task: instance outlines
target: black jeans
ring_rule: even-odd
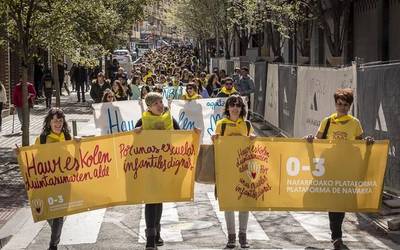
[[[76,87],[78,102],[80,102],[81,100],[80,92],[82,95],[82,100],[84,103],[85,101],[85,83],[83,82],[78,82],[76,83]]]
[[[51,88],[46,88],[44,89],[46,100],[46,106],[47,108],[51,108],[51,104],[52,100],[53,89]]]
[[[343,212],[329,212],[329,219],[331,234],[331,239],[334,240],[342,238],[342,225],[345,215],[345,213]]]
[[[58,218],[56,218],[48,220],[48,222],[51,228],[51,237],[49,245],[52,246],[56,246],[59,244],[64,220],[63,216]]]
[[[146,204],[145,207],[145,214],[146,228],[149,229],[158,229],[160,226],[160,222],[162,214],[163,207],[162,203],[158,203],[154,204]]]

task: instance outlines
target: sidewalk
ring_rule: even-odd
[[[22,179],[16,157],[13,151],[15,144],[22,145],[22,134],[20,130],[20,124],[16,113],[13,118],[12,114],[3,119],[3,127],[0,133],[0,223],[0,229],[20,208],[28,206],[28,202]],[[66,114],[66,118],[72,134],[72,120],[77,120],[77,125],[78,135],[90,134],[94,129],[93,112],[91,108],[91,98],[87,92],[86,99],[90,102],[82,103],[77,103],[76,92],[72,92],[70,96],[61,96],[61,107]],[[36,137],[40,135],[44,118],[47,112],[44,102],[35,106],[31,112],[30,121],[30,145],[34,143]],[[3,239],[4,235],[0,235],[0,247],[5,244],[7,238]],[[55,97],[52,102],[55,103]]]
[[[3,119],[3,128],[0,134],[0,138],[1,142],[0,147],[0,165],[10,162],[16,162],[11,149],[15,148],[15,144],[20,145],[22,144],[22,136],[21,127],[17,116],[16,114],[8,116]],[[90,100],[89,102],[83,103],[77,103],[76,93],[72,92],[70,96],[61,96],[61,107],[66,114],[66,118],[72,132],[72,120],[77,120],[78,124],[78,130],[83,124],[81,123],[86,123],[93,119],[93,113],[91,109],[91,98],[87,93],[86,100]],[[42,127],[43,120],[47,112],[44,102],[35,106],[31,112],[30,119],[30,144],[33,144],[36,137],[40,135]],[[55,98],[53,98],[53,103],[55,103]]]

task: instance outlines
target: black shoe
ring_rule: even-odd
[[[164,242],[159,233],[157,233],[155,240],[156,246],[163,246],[164,244]]]
[[[157,225],[156,230],[157,230],[155,241],[157,246],[163,246],[164,244],[164,242],[160,235],[161,228],[160,225]]]
[[[347,246],[343,244],[343,242],[341,238],[337,239],[332,241],[334,249],[335,250],[341,250],[348,249]]]
[[[47,249],[50,250],[57,250],[57,246],[51,246]]]
[[[247,237],[246,233],[239,233],[239,241],[241,248],[248,248],[250,247],[247,241]]]
[[[226,245],[226,248],[235,248],[236,246],[236,234],[229,234],[228,237],[228,241]]]
[[[145,229],[146,235],[146,244],[145,249],[148,250],[153,250],[157,249],[157,246],[155,241],[156,237],[156,230],[155,228]]]

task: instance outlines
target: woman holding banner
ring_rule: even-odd
[[[353,91],[349,87],[344,89],[337,89],[334,95],[334,97],[336,112],[322,120],[316,136],[310,135],[306,137],[307,141],[311,143],[314,138],[319,139],[349,140],[362,140],[363,131],[362,127],[358,119],[348,114],[349,111],[354,99]],[[342,240],[342,224],[345,216],[345,212],[329,212],[329,220],[331,233],[331,237],[334,249],[347,249]],[[375,140],[371,137],[365,137],[367,144],[372,144]]]
[[[153,92],[149,92],[145,97],[145,102],[148,108],[148,110],[143,113],[141,118],[136,124],[134,132],[140,133],[142,129],[149,130],[179,130],[180,128],[178,123],[172,116],[168,108],[164,107],[163,100],[163,96],[159,93]],[[162,203],[158,203],[154,204],[146,204],[145,207],[146,235],[146,249],[157,249],[157,246],[162,246],[164,243],[160,235],[160,229],[161,231],[160,223],[162,212],[163,207]]]
[[[246,107],[244,103],[242,98],[238,95],[232,95],[226,100],[224,113],[225,117],[217,122],[216,127],[215,135],[212,136],[212,141],[216,140],[220,136],[249,136],[251,140],[255,138],[250,121],[245,120],[246,114]],[[227,226],[228,234],[228,241],[226,247],[229,248],[236,248],[235,218],[234,211],[225,211],[225,218]],[[249,245],[247,241],[247,228],[249,213],[248,211],[239,211],[239,242],[242,248],[249,248]],[[234,167],[232,166],[226,166],[229,167]]]
[[[70,140],[72,138],[69,131],[68,125],[66,121],[64,112],[58,108],[51,108],[48,112],[44,120],[42,132],[39,137],[36,138],[35,144],[43,144],[59,142]],[[57,249],[57,245],[59,244],[64,220],[63,216],[58,218],[50,219],[48,222],[51,228],[51,237],[49,245],[49,250]]]

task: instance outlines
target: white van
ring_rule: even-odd
[[[112,56],[112,62],[115,58],[117,60],[120,66],[124,68],[125,72],[126,72],[129,74],[130,74],[132,67],[133,63],[132,58],[130,54],[129,50],[124,49],[120,49],[118,50],[114,50]]]

